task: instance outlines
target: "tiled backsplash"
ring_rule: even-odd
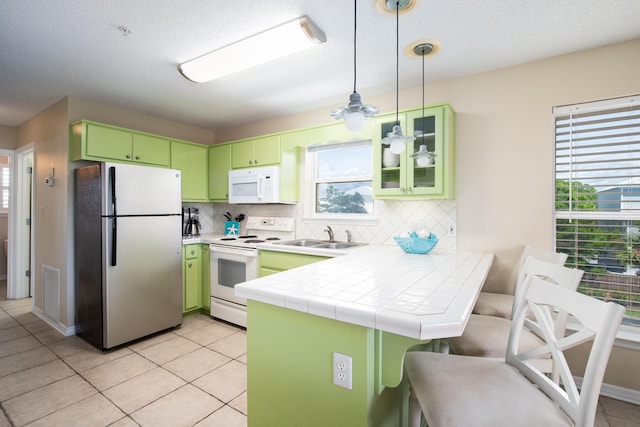
[[[427,228],[437,236],[439,240],[438,247],[452,249],[456,249],[456,238],[448,235],[449,225],[456,225],[456,200],[423,200],[415,201],[395,200],[379,201],[377,207],[378,225],[350,225],[326,223],[306,222],[302,219],[304,215],[304,205],[300,203],[293,205],[231,205],[224,203],[184,203],[184,207],[195,207],[199,208],[201,227],[202,233],[223,233],[225,219],[223,215],[228,210],[234,217],[242,213],[246,216],[296,217],[296,237],[327,239],[328,235],[324,231],[327,225],[331,226],[335,233],[337,240],[346,240],[346,229],[350,230],[354,241],[375,244],[396,244],[391,237],[410,231],[414,222],[424,222]],[[241,227],[241,233],[245,233],[246,222],[242,222]]]

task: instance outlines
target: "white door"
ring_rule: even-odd
[[[32,216],[33,184],[32,180],[33,162],[33,147],[28,147],[15,153],[15,160],[12,175],[14,179],[11,188],[10,205],[8,271],[8,293],[7,298],[12,299],[26,298],[32,296],[32,228],[31,224]]]

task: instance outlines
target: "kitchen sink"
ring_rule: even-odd
[[[292,246],[307,247],[315,247],[319,245],[326,243],[320,240],[302,239],[296,239],[298,240],[282,241],[273,242],[273,244],[278,245]]]
[[[307,239],[295,239],[297,240],[283,241],[279,241],[271,243],[277,245],[291,246],[302,247],[319,248],[326,249],[344,249],[363,245],[359,243],[349,242],[331,242],[319,240]]]
[[[359,246],[361,245],[357,243],[345,242],[333,242],[335,243],[326,242],[313,247],[318,248],[340,249],[352,248],[351,247]]]

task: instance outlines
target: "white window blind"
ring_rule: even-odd
[[[602,299],[614,301],[627,307],[624,323],[640,326],[640,96],[628,97],[554,108],[555,126],[555,230],[556,250],[568,254],[567,265],[586,271],[579,289],[585,293]]]

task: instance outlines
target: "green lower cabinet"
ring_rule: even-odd
[[[208,146],[192,143],[180,141],[171,141],[171,168],[182,170],[182,201],[205,202],[209,200],[208,187]]]
[[[202,295],[201,287],[202,283],[201,252],[201,248],[199,244],[192,244],[183,246],[183,314],[191,314],[200,310],[202,303],[201,299]]]
[[[261,250],[259,258],[259,276],[262,277],[305,265],[328,259],[329,257],[292,253],[272,251],[265,250]]]
[[[209,248],[208,244],[190,244],[183,246],[183,315],[188,315],[200,312],[209,314],[210,310],[210,265]]]

